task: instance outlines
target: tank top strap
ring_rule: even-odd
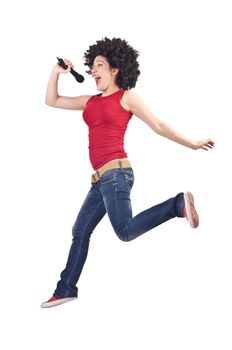
[[[125,91],[124,89],[120,89],[118,95],[116,96],[119,96],[121,98],[123,95]]]

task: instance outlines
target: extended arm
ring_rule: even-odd
[[[142,99],[133,92],[128,91],[124,95],[123,103],[131,112],[145,122],[149,126],[158,134],[184,146],[188,147],[195,150],[201,148],[207,150],[213,147],[215,143],[211,139],[207,139],[198,141],[194,141],[187,138],[181,134],[169,125],[158,118],[149,110],[145,104]]]

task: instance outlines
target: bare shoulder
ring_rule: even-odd
[[[136,98],[138,97],[133,91],[129,90],[125,90],[125,91],[121,99],[121,103],[125,110],[129,111],[133,113],[132,108],[132,107],[135,103]]]
[[[123,99],[125,102],[129,102],[134,100],[140,97],[133,91],[129,90],[125,90],[124,94],[123,95]]]
[[[122,99],[122,103],[124,107],[125,108],[129,111],[131,111],[134,115],[135,109],[135,107],[142,104],[143,102],[141,98],[133,91],[127,89],[123,95]]]

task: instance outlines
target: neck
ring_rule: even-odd
[[[104,90],[102,90],[102,96],[106,96],[111,94],[121,89],[117,86],[111,86]]]

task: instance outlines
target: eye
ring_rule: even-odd
[[[100,67],[103,66],[103,63],[99,63],[101,62],[97,63],[91,66],[91,70],[92,70],[96,67]]]

